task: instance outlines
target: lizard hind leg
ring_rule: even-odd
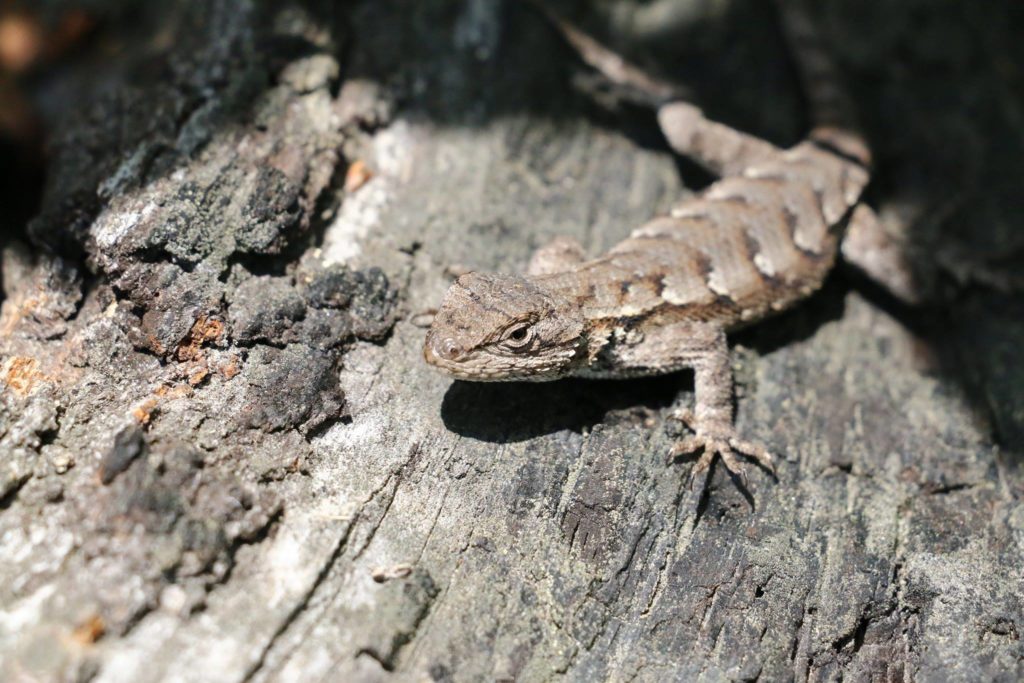
[[[717,176],[724,177],[739,175],[755,164],[769,160],[781,154],[781,150],[767,141],[706,118],[699,108],[687,102],[677,101],[664,104],[658,111],[659,125],[669,145],[675,152],[692,160]]]
[[[859,204],[851,214],[846,234],[841,245],[841,252],[845,261],[854,266],[902,302],[909,305],[921,304],[922,299],[921,288],[907,256],[905,243],[896,236],[890,234],[872,209],[865,204]]]

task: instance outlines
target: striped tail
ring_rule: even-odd
[[[775,0],[785,37],[800,75],[805,94],[811,108],[812,128],[808,138],[868,167],[871,162],[871,153],[859,126],[853,102],[843,85],[843,80],[819,33],[802,0]]]

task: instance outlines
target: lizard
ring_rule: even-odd
[[[812,111],[812,128],[800,143],[785,149],[707,118],[697,106],[671,95],[678,91],[639,70],[586,34],[540,7],[584,61],[615,83],[649,94],[656,105],[659,125],[672,151],[696,161],[719,178],[697,195],[677,203],[668,215],[654,217],[598,258],[586,259],[580,243],[562,237],[536,251],[524,275],[466,272],[450,286],[426,334],[423,351],[426,362],[453,378],[471,381],[548,381],[570,376],[590,378],[628,378],[690,370],[694,372],[695,407],[674,413],[689,429],[670,449],[669,459],[700,452],[689,479],[709,469],[716,457],[745,484],[745,468],[737,455],[748,456],[774,474],[774,456],[764,445],[742,438],[734,425],[732,373],[727,335],[787,309],[819,289],[835,263],[845,230],[874,231],[875,215],[860,199],[870,179],[872,157],[833,65],[804,10],[791,0],[777,0],[776,5]]]

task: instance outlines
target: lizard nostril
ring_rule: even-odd
[[[425,356],[429,362],[431,358],[447,361],[451,361],[456,359],[462,354],[462,350],[454,340],[450,338],[444,339],[439,339],[429,335],[425,347]]]
[[[454,340],[450,339],[445,339],[439,346],[438,351],[438,355],[447,360],[452,360],[459,356],[461,352],[461,350]]]

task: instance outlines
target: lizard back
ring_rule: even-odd
[[[869,179],[867,169],[855,159],[848,159],[809,141],[781,151],[737,175],[716,182],[696,197],[680,203],[668,215],[655,218],[639,228],[602,257],[584,263],[571,271],[538,277],[538,283],[572,300],[590,321],[629,319],[634,327],[682,320],[713,321],[730,330],[785,308],[817,289],[834,263],[841,226]]]

